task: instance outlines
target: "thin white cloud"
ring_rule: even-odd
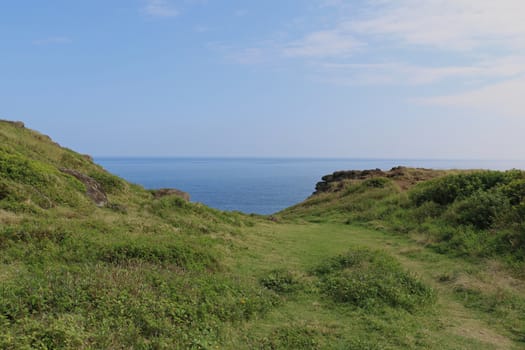
[[[521,0],[385,0],[368,0],[365,7],[357,10],[355,6],[350,6],[352,1],[336,0],[320,0],[320,6],[334,6],[339,8],[341,13],[346,13],[346,19],[336,21],[332,28],[317,30],[305,34],[303,38],[284,45],[283,52],[287,57],[321,57],[344,58],[366,45],[375,48],[386,46],[393,46],[402,49],[425,47],[437,50],[463,53],[477,50],[506,50],[514,53],[525,51],[525,22],[522,15],[525,11],[525,1]]]
[[[370,8],[365,19],[355,20],[348,20],[340,24],[340,27],[351,32],[370,35],[387,36],[404,44],[432,47],[443,50],[463,51],[486,47],[502,47],[510,49],[525,49],[525,23],[522,16],[525,11],[525,2],[521,0],[381,0],[369,0]]]
[[[434,106],[455,107],[465,108],[473,110],[478,110],[482,112],[488,112],[494,115],[501,116],[507,116],[525,118],[525,100],[523,97],[523,91],[525,91],[525,78],[521,78],[507,81],[458,94],[425,98],[414,99],[417,103]]]
[[[359,84],[363,84],[367,85],[374,84],[419,85],[431,84],[443,81],[449,79],[460,79],[464,82],[485,80],[488,79],[510,79],[518,76],[525,75],[525,56],[514,56],[498,59],[475,62],[469,65],[459,66],[424,66],[402,63],[369,63],[365,64],[347,63],[320,63],[318,67],[322,70],[323,74],[337,76],[337,81],[346,85]]]
[[[33,43],[35,45],[41,46],[50,45],[63,45],[72,43],[72,41],[70,38],[61,36],[52,36],[54,37],[50,37],[34,40]]]
[[[522,96],[525,89],[525,22],[522,17],[525,12],[525,0],[365,0],[365,6],[356,7],[355,2],[348,0],[319,0],[320,7],[337,7],[340,20],[335,20],[333,26],[320,32],[313,30],[302,39],[286,47],[287,57],[306,58],[310,67],[314,67],[317,80],[344,85],[431,85],[445,81],[454,82],[456,88],[464,91],[453,95],[438,96],[417,101],[432,106],[451,106],[467,108],[484,108],[501,114],[525,117],[525,100]],[[384,63],[360,64],[356,60],[367,62],[373,54],[379,56]],[[351,42],[364,43],[360,48],[367,56],[351,55],[357,52]],[[331,33],[324,36],[318,33]]]
[[[175,7],[166,0],[147,0],[144,9],[144,13],[152,17],[163,17],[165,18],[178,16],[179,12]]]
[[[324,12],[318,17],[321,28],[312,28],[304,32],[304,23],[293,28],[303,32],[292,37],[283,34],[278,39],[249,45],[243,48],[228,48],[225,55],[232,61],[243,64],[252,64],[287,59],[302,63],[317,81],[348,85],[433,85],[444,82],[453,83],[456,90],[464,90],[454,96],[441,96],[418,101],[429,105],[470,106],[506,106],[499,109],[499,113],[523,115],[525,100],[518,91],[525,92],[525,45],[525,0],[365,0],[358,5],[354,0],[318,0],[319,10],[330,11],[331,21]],[[369,63],[371,59],[387,63]],[[448,85],[444,84],[439,87],[447,90]]]

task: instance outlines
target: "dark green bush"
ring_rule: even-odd
[[[413,208],[410,214],[415,221],[420,224],[429,218],[438,218],[443,214],[446,209],[446,207],[432,201],[428,201],[423,203],[417,207]]]
[[[502,193],[506,195],[512,205],[518,205],[521,203],[525,202],[525,179],[516,179],[507,184],[501,189]]]
[[[10,195],[10,190],[8,185],[0,178],[0,201],[6,198]]]
[[[470,196],[454,203],[448,210],[447,217],[451,219],[458,224],[463,225],[471,225],[479,229],[489,229],[497,219],[504,213],[510,209],[510,204],[507,198],[501,193],[494,191],[477,191]]]
[[[451,175],[425,182],[417,186],[411,193],[411,200],[418,206],[428,201],[432,201],[441,205],[446,205],[451,204],[457,199],[463,199],[479,191],[486,191],[497,186],[506,184],[518,175],[514,172],[483,171],[467,174]]]
[[[282,269],[277,269],[279,270],[274,270],[264,277],[260,279],[260,283],[265,287],[278,293],[283,293],[283,294],[295,292],[299,286],[299,282],[292,273],[286,270]]]
[[[313,271],[321,276],[321,291],[337,303],[342,303],[364,308],[369,308],[384,305],[402,308],[408,311],[415,311],[420,308],[427,306],[435,302],[435,296],[434,291],[414,276],[403,270],[399,263],[385,253],[377,251],[372,251],[365,249],[354,249],[343,255],[330,259]]]

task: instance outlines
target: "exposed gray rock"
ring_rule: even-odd
[[[89,198],[99,207],[103,207],[108,205],[108,200],[107,196],[102,187],[97,181],[90,177],[75,170],[63,168],[61,168],[60,171],[73,176],[83,183],[86,187],[86,193]]]

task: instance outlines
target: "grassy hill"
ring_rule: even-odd
[[[218,211],[171,195],[161,197],[106,172],[89,158],[55,144],[52,140],[17,123],[1,121],[0,132],[0,349],[516,349],[525,348],[525,284],[523,280],[523,172],[443,172],[403,169],[356,178],[331,178],[319,193],[309,199],[270,218]],[[103,203],[92,200],[92,191],[99,190],[107,196]]]
[[[388,172],[353,171],[345,178],[333,181],[334,175],[328,177],[330,181],[321,182],[317,187],[323,189],[302,203],[287,209],[280,214],[284,218],[295,219],[300,218],[312,222],[340,222],[350,224],[359,224],[417,237],[425,241],[425,245],[443,253],[465,257],[496,258],[515,266],[517,273],[523,272],[525,257],[525,172],[519,170],[499,171],[437,171],[425,169],[414,169],[398,167]]]

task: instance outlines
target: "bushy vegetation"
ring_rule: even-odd
[[[522,189],[525,183],[525,173],[513,170],[505,172],[485,171],[456,175],[447,176],[418,186],[409,193],[410,205],[406,214],[409,220],[412,213],[417,212],[418,220],[435,232],[434,236],[440,249],[463,254],[479,256],[498,256],[518,261],[523,261],[525,254],[525,248],[524,244],[525,232],[523,209],[525,204]],[[426,214],[421,208],[428,208],[434,206],[433,213]]]
[[[312,350],[321,349],[320,345],[316,339],[320,336],[315,329],[309,328],[303,325],[288,325],[274,330],[270,337],[259,340],[259,348],[263,350],[283,349],[298,350],[308,349]]]
[[[295,277],[293,273],[284,269],[277,269],[271,271],[264,277],[260,279],[261,285],[269,289],[281,294],[288,294],[292,293],[296,291],[300,288],[300,284],[299,280]]]
[[[404,270],[393,258],[382,252],[363,249],[353,249],[334,258],[329,259],[315,269],[315,273],[321,277],[322,291],[336,303],[342,303],[364,308],[373,308],[385,305],[402,308],[409,311],[421,310],[425,307],[435,302],[435,295],[432,289],[424,284],[417,278]]]
[[[256,219],[238,214],[221,212],[171,196],[155,200],[149,192],[108,173],[85,157],[59,147],[46,137],[26,129],[0,122],[0,132],[3,142],[0,146],[0,349],[67,349],[90,348],[99,349],[122,348],[149,349],[205,349],[222,342],[222,330],[226,324],[240,323],[265,314],[280,302],[275,293],[257,284],[244,284],[228,274],[221,258],[224,250],[231,248],[221,243],[230,235],[238,233],[239,228],[252,225]],[[61,168],[73,169],[89,176],[99,183],[109,197],[110,204],[100,209],[87,197],[85,186],[74,177],[60,172]]]
[[[294,218],[301,217],[313,222],[337,220],[352,223],[366,223],[372,227],[392,230],[392,232],[426,234],[428,243],[440,252],[473,257],[499,257],[513,264],[522,264],[525,260],[525,173],[517,170],[503,171],[475,171],[455,173],[420,183],[406,191],[399,189],[393,180],[380,178],[351,183],[341,192],[319,194],[299,205],[286,210],[281,215],[286,218]]]

